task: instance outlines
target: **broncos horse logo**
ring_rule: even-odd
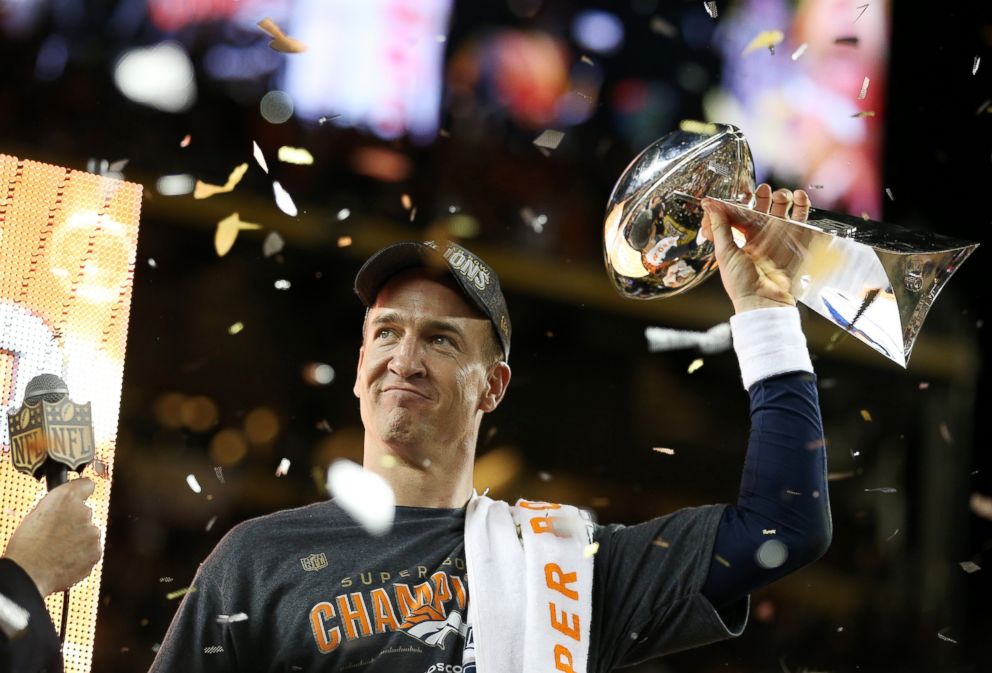
[[[400,626],[401,630],[411,636],[427,644],[445,650],[445,641],[448,634],[455,633],[465,637],[469,627],[463,620],[461,613],[457,611],[453,611],[445,618],[444,614],[430,604],[421,606],[411,613],[408,617]]]

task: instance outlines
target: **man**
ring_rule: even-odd
[[[737,313],[731,321],[744,381],[752,397],[752,430],[738,505],[685,509],[636,526],[596,526],[591,532],[599,548],[591,560],[591,624],[555,604],[505,621],[485,634],[485,661],[479,614],[532,589],[524,577],[497,578],[501,565],[465,562],[527,547],[528,531],[511,531],[481,554],[467,549],[473,514],[482,498],[473,495],[472,470],[481,417],[498,406],[509,386],[510,321],[496,275],[480,260],[459,245],[406,242],[387,247],[369,258],[356,277],[355,290],[368,308],[354,389],[365,428],[364,468],[383,477],[395,492],[397,507],[392,531],[373,538],[332,500],[262,517],[234,527],[201,567],[158,652],[152,671],[375,671],[515,673],[522,670],[601,671],[742,633],[746,621],[749,592],[819,557],[829,544],[831,529],[826,487],[826,463],[814,379],[788,277],[766,251],[752,260],[753,250],[734,245],[727,211],[707,200],[704,233],[714,244],[723,282]],[[549,620],[554,667],[541,667],[516,643],[521,624]],[[805,192],[775,191],[763,184],[757,191],[757,209],[804,220],[810,205]],[[571,588],[575,575],[547,563],[547,584],[567,598],[579,596]],[[587,653],[577,657],[554,639],[579,641],[588,636]],[[517,510],[559,508],[522,501]],[[534,531],[556,532],[533,517]]]
[[[101,556],[99,531],[92,522],[92,511],[85,502],[95,489],[91,480],[82,477],[66,483],[46,494],[15,530],[0,561],[0,603],[5,599],[14,605],[4,604],[15,623],[27,612],[27,625],[20,629],[18,624],[8,624],[0,633],[0,671],[23,673],[55,673],[64,671],[58,637],[44,603],[44,597],[68,588],[87,577]]]

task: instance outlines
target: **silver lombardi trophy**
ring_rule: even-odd
[[[622,174],[609,199],[604,227],[604,256],[608,274],[618,291],[629,298],[650,299],[677,295],[703,282],[717,267],[712,244],[700,234],[703,212],[699,201],[705,197],[717,200],[736,210],[735,240],[739,235],[759,248],[794,279],[792,292],[796,299],[899,365],[906,368],[918,332],[938,292],[979,244],[812,208],[805,223],[753,211],[755,187],[752,154],[740,129],[727,124],[710,124],[698,130],[678,130],[663,137],[642,151]]]

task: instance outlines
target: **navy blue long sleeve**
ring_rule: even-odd
[[[710,570],[702,592],[718,609],[821,557],[830,544],[832,529],[827,484],[826,452],[814,374],[798,372],[765,379],[750,386],[751,427],[737,506],[727,506],[718,528]]]

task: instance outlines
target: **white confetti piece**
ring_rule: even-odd
[[[594,555],[598,552],[600,545],[598,542],[593,542],[593,543],[586,545],[583,551],[583,555],[586,559]]]
[[[299,148],[287,146],[281,146],[278,150],[278,159],[283,162],[298,165],[311,165],[315,162],[312,154],[304,148]]]
[[[128,159],[121,159],[110,163],[109,168],[111,172],[119,173],[123,171],[129,161]]]
[[[159,580],[160,583],[170,583],[174,581],[174,578],[169,576],[164,576],[166,577],[160,577]]]
[[[658,327],[651,327],[645,328],[645,336],[648,342],[649,352],[661,352],[681,349],[696,348],[706,354],[714,354],[728,350],[732,344],[732,337],[729,323],[721,323],[704,332],[699,332]]]
[[[964,561],[959,564],[962,569],[966,572],[970,574],[981,570],[981,567],[975,563],[971,561]]]
[[[199,494],[202,490],[196,478],[193,474],[189,474],[186,479],[187,483],[193,492]]]
[[[157,268],[157,263],[155,259],[154,258],[150,258],[149,257],[148,262],[149,267],[154,268],[152,269]]]
[[[688,373],[691,374],[701,368],[704,364],[703,358],[697,358],[690,364],[687,370]]]
[[[273,181],[273,189],[277,206],[286,214],[293,217],[297,216],[298,212],[297,208],[292,198],[286,190],[282,187],[278,181]]]
[[[879,488],[865,489],[865,492],[877,492],[889,494],[897,492],[897,489],[892,487],[881,487]]]
[[[215,474],[219,482],[223,484],[225,483],[225,479],[223,473],[222,466],[215,466],[214,468]]]
[[[649,23],[650,30],[655,33],[666,37],[673,38],[678,35],[678,31],[675,26],[661,17],[657,16],[653,16]]]
[[[328,469],[327,478],[327,488],[341,507],[371,534],[377,536],[385,534],[391,529],[395,515],[395,494],[387,482],[380,476],[365,470],[354,462],[341,458],[332,463]]]
[[[777,531],[777,529],[763,529],[762,532],[763,535],[775,535]]]
[[[703,3],[706,11],[709,16],[714,19],[718,18],[718,12],[717,3],[714,1],[708,1]]]
[[[561,142],[565,134],[563,132],[551,129],[543,131],[533,142],[536,147],[552,150],[557,148]]]
[[[338,211],[336,217],[338,221],[342,221],[346,219],[350,216],[351,212],[348,208],[343,208]]]
[[[808,47],[808,44],[804,42],[792,53],[791,58],[794,61],[801,57],[806,51]]]
[[[227,615],[221,614],[217,616],[217,623],[234,623],[244,621],[248,619],[247,613],[240,612],[235,614]]]
[[[546,482],[551,481],[553,477],[550,473],[544,471],[538,472],[538,477],[541,481]]]
[[[285,243],[283,238],[276,232],[270,232],[263,243],[263,255],[268,258],[280,252],[284,247]]]
[[[885,191],[886,195],[888,196],[890,200],[894,201],[894,196],[892,191],[891,188],[886,188]]]
[[[937,635],[940,639],[953,644],[958,644],[958,641],[955,640],[949,637],[938,631]]]
[[[287,290],[291,288],[291,281],[284,279],[279,279],[274,282],[275,289],[282,290]]]
[[[590,65],[590,66],[594,65],[594,62],[588,56],[584,55],[580,59],[583,64]]]
[[[269,173],[266,161],[264,155],[257,142],[253,141],[253,155],[256,161],[263,170],[264,172]]]
[[[209,646],[204,648],[204,654],[216,654],[224,652],[223,646],[219,645]]]
[[[275,476],[278,477],[284,476],[287,474],[290,467],[291,461],[286,458],[282,458],[275,472]]]
[[[979,69],[981,57],[979,56],[975,56],[974,58],[972,70],[972,75],[976,74],[978,69]]]
[[[8,639],[13,639],[27,629],[30,616],[30,612],[19,605],[2,594],[0,594],[0,630],[5,634]]]
[[[859,100],[864,100],[866,96],[870,81],[868,76],[864,77],[863,83],[858,97]]]
[[[669,455],[674,455],[675,453],[674,449],[669,448],[657,447],[653,447],[653,451],[660,453],[663,453]]]
[[[205,529],[206,533],[210,531],[217,520],[218,516],[213,516],[207,523]]]

